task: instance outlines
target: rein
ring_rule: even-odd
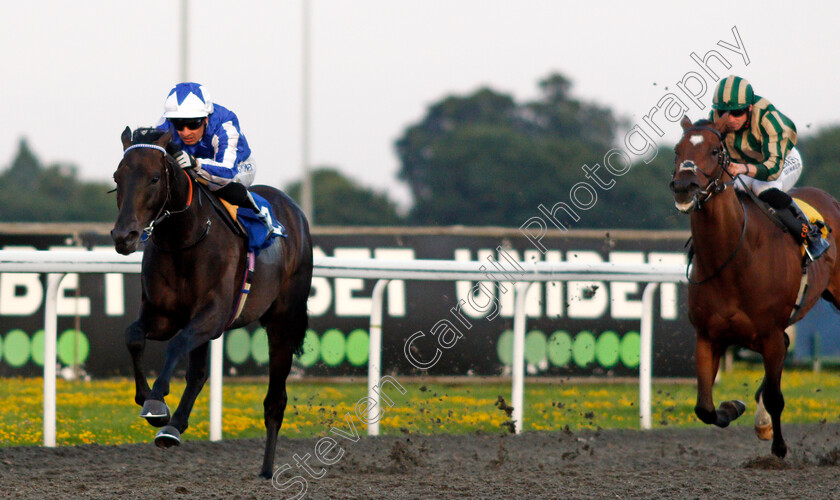
[[[773,222],[777,226],[784,231],[788,231],[783,223],[775,215],[775,209],[770,208],[767,204],[759,199],[750,188],[748,188],[742,179],[738,176],[738,180],[741,184],[745,193],[752,199],[755,204],[767,218]]]
[[[143,229],[143,233],[141,238],[144,242],[151,238],[152,243],[159,249],[165,252],[171,252],[187,250],[195,246],[207,237],[209,233],[211,225],[211,221],[208,217],[205,224],[205,230],[196,241],[186,246],[176,249],[167,249],[162,247],[152,238],[154,229],[156,225],[170,217],[176,215],[186,212],[191,206],[193,198],[193,182],[189,175],[184,170],[184,174],[187,176],[189,190],[186,204],[182,209],[173,211],[165,210],[171,199],[172,182],[170,180],[170,163],[168,160],[168,154],[165,148],[154,144],[146,144],[142,143],[130,146],[124,150],[124,156],[129,151],[136,148],[145,148],[159,150],[163,155],[162,162],[163,160],[164,176],[167,182],[166,191],[166,197],[164,201],[153,220]]]
[[[169,177],[168,170],[165,166],[165,170],[167,179],[167,196],[161,208],[156,216],[143,231],[144,233],[144,240],[151,236],[155,225],[169,217],[175,215],[182,213],[188,210],[192,202],[193,191],[192,180],[189,181],[189,189],[188,198],[185,208],[175,211],[164,210],[165,206],[167,205],[170,198],[171,186],[168,179]]]

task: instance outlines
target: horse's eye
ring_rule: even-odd
[[[711,153],[713,157],[714,156],[717,156],[719,154],[719,150],[717,149],[713,149]]]
[[[153,179],[152,177],[151,183],[154,184],[158,182],[159,182],[160,178],[161,177],[154,177]]]

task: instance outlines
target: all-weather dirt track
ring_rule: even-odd
[[[686,498],[793,498],[840,499],[840,423],[783,426],[790,453],[783,461],[769,455],[769,443],[757,440],[750,425],[719,428],[524,433],[518,436],[498,434],[363,437],[354,443],[334,435],[345,453],[336,464],[324,469],[313,455],[317,439],[279,439],[275,467],[292,466],[279,481],[280,485],[297,475],[307,478],[306,498],[354,499],[503,498],[628,498],[661,499]],[[294,498],[293,489],[279,491],[270,481],[258,478],[264,440],[190,441],[188,432],[181,447],[162,450],[151,444],[111,446],[88,445],[56,448],[18,447],[0,448],[0,498],[132,498],[155,499],[200,498]],[[295,455],[308,462],[317,479],[295,465]]]

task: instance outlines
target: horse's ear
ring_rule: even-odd
[[[155,141],[155,144],[159,146],[164,147],[171,141],[172,137],[172,135],[171,130],[167,130],[159,139]]]
[[[128,147],[132,145],[131,138],[132,133],[130,127],[127,126],[124,130],[121,135],[121,139],[123,146],[124,150],[128,148]]]
[[[718,118],[714,123],[714,127],[720,134],[724,135],[731,130],[727,127],[729,127],[729,123],[728,118],[730,113],[726,112]]]
[[[684,131],[691,127],[692,126],[692,122],[691,121],[687,116],[688,115],[684,115],[684,116],[680,123]]]

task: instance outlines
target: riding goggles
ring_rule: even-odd
[[[748,112],[749,108],[750,107],[746,107],[742,108],[729,111],[729,115],[736,118],[743,116],[744,114]]]
[[[175,128],[176,130],[180,131],[186,128],[190,130],[198,130],[204,123],[204,118],[170,118],[169,120]]]

